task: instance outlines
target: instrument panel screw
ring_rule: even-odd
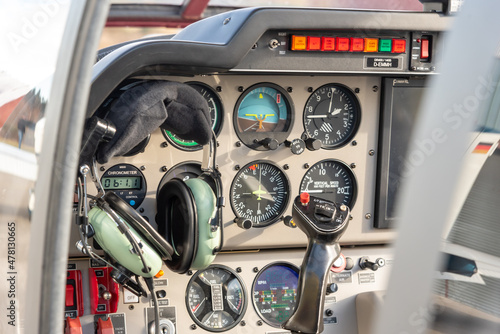
[[[374,156],[375,152],[372,148],[371,150],[368,151],[370,152],[368,152],[370,156]]]
[[[417,67],[416,69],[416,66],[411,66],[411,70],[414,71],[416,71]]]
[[[254,267],[253,270],[253,272],[257,273],[259,271],[258,267]]]
[[[167,166],[162,166],[161,169],[162,172],[166,172],[168,170]]]
[[[140,213],[144,213],[145,209],[144,211],[144,208],[140,208],[139,211]]]
[[[216,89],[217,92],[221,92],[222,91],[222,87],[221,86],[217,86]]]
[[[226,18],[223,22],[224,25],[226,25],[231,21],[231,17],[227,17],[229,18]]]
[[[351,214],[349,217],[349,220],[353,220],[353,216]]]
[[[379,88],[378,86],[373,86],[372,88],[373,92],[378,92]]]
[[[103,166],[101,166],[100,169],[100,171],[105,171],[105,167]]]
[[[239,141],[238,140],[235,144],[236,147],[241,147],[241,142]]]
[[[258,322],[257,320],[257,325],[260,326],[264,325],[263,324],[263,323],[260,319]]]
[[[356,140],[352,141],[351,145],[352,143],[352,146],[357,146],[357,144],[358,144]]]
[[[236,270],[237,273],[241,273],[242,272],[242,268],[241,267],[237,267]]]
[[[191,330],[196,330],[197,328],[198,327],[194,324],[193,323],[190,327]]]
[[[168,147],[168,143],[165,141],[166,142],[162,142],[161,147],[164,148]]]
[[[355,88],[355,93],[359,93],[360,92],[360,88]]]
[[[241,326],[246,326],[246,321],[244,320],[243,319],[240,323]]]
[[[293,88],[292,87],[288,87],[287,90],[288,93],[292,93],[293,92]]]
[[[431,71],[435,71],[435,66],[431,66],[430,69]]]
[[[216,144],[217,147],[221,146],[220,145],[219,141],[217,141]]]
[[[243,92],[244,89],[243,86],[239,86],[238,89],[239,92]]]
[[[311,166],[307,163],[306,163],[302,166],[306,169],[307,169]]]
[[[143,171],[147,168],[143,165],[141,167],[140,165],[140,170]]]
[[[355,163],[351,163],[350,166],[352,169],[356,168],[356,164]]]
[[[129,305],[128,309],[129,307],[129,310],[134,310],[134,305]]]
[[[347,206],[343,204],[340,206],[340,210],[342,211],[346,211],[347,210]]]
[[[192,270],[188,270],[187,273],[187,275],[191,276],[193,274]]]
[[[241,169],[240,168],[240,166],[239,165],[235,165],[234,169],[237,170]]]
[[[283,166],[284,170],[288,170],[289,169],[289,165],[287,164],[286,164]]]
[[[313,92],[313,88],[312,87],[308,87],[307,90],[310,94],[311,93]]]
[[[252,49],[257,49],[258,45],[256,42],[252,47]]]
[[[369,213],[368,212],[365,216],[365,218],[369,220],[370,218],[371,220],[372,215]]]

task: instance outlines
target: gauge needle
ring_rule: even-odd
[[[196,307],[192,309],[192,312],[195,313],[201,306],[205,302],[206,298],[204,299],[196,306],[194,306]]]
[[[331,90],[331,94],[329,106],[328,113],[332,113],[331,112],[333,97],[333,87]]]
[[[216,312],[212,312],[212,313],[208,319],[207,317],[207,320],[203,323],[208,324],[209,324],[209,321],[215,313]]]
[[[231,304],[229,305],[233,307],[232,308],[236,311],[238,311],[237,307],[229,300],[227,300],[228,304]]]
[[[201,280],[205,282],[206,284],[210,286],[211,285],[210,281],[206,279],[203,275],[201,275],[199,276]]]
[[[261,190],[261,181],[262,173],[262,169],[259,169],[259,189],[255,191],[251,192],[259,197],[257,199],[259,202],[261,199],[261,194],[266,194],[266,192]]]
[[[306,118],[310,119],[311,118],[325,118],[329,115],[308,115]]]

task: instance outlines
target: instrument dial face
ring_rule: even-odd
[[[310,167],[302,179],[300,187],[300,193],[307,192],[313,195],[333,202],[347,205],[351,210],[355,203],[357,192],[357,186],[354,174],[350,168],[344,163],[338,160],[328,159],[319,162]]]
[[[213,265],[204,270],[197,272],[191,279],[188,285],[186,296],[186,304],[191,318],[201,327],[206,330],[214,332],[218,332],[227,330],[235,326],[243,318],[246,308],[246,295],[244,285],[235,272],[229,268],[221,265]]]
[[[219,134],[222,126],[223,110],[222,104],[218,94],[209,87],[202,83],[195,82],[191,83],[186,83],[200,93],[207,103],[210,111],[211,122],[213,131],[217,135]],[[163,130],[162,131],[165,137],[172,145],[182,150],[189,151],[193,151],[200,150],[202,146],[192,140],[186,140],[181,138],[169,131]]]
[[[264,144],[265,140],[274,139],[280,144],[284,142],[291,130],[291,126],[293,119],[293,109],[288,95],[284,89],[272,83],[260,83],[249,88],[240,96],[235,107],[234,122],[235,131],[242,142],[249,147],[258,150],[264,150],[268,149]]]
[[[285,173],[276,165],[272,163],[263,161],[254,161],[239,170],[231,186],[231,203],[234,213],[239,217],[243,217],[249,219],[253,222],[253,227],[262,227],[267,226],[277,221],[286,209],[290,197],[289,182]]]
[[[260,317],[268,324],[278,328],[287,320],[288,320],[295,310],[296,304],[299,270],[297,267],[287,263],[276,263],[268,266],[262,269],[254,280],[252,291],[253,291],[253,303],[256,310]]]
[[[304,110],[303,119],[305,131],[308,137],[318,139],[322,142],[322,148],[329,149],[334,149],[347,144],[350,139],[353,138],[359,126],[361,116],[359,103],[356,97],[347,87],[337,84],[328,84],[319,88],[311,94],[307,102]]]

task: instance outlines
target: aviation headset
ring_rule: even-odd
[[[173,272],[184,273],[190,269],[200,269],[208,267],[222,247],[222,184],[219,173],[216,168],[216,139],[211,127],[207,104],[196,90],[184,84],[172,82],[149,81],[139,83],[134,87],[126,91],[114,102],[104,121],[94,116],[89,120],[84,136],[80,160],[80,167],[90,163],[94,166],[91,172],[95,172],[95,161],[104,162],[112,156],[125,154],[160,125],[177,134],[181,131],[185,139],[200,140],[200,125],[209,138],[208,143],[203,146],[203,155],[202,174],[197,178],[185,181],[175,178],[163,185],[157,197],[157,231],[136,211],[113,192],[109,191],[105,193],[97,177],[93,174],[93,180],[99,192],[94,206],[88,213],[89,222],[95,232],[94,237],[101,247],[119,264],[135,274],[145,277],[153,277],[160,271],[163,261]],[[198,123],[186,132],[185,125]],[[135,106],[130,104],[131,98],[136,102]],[[127,132],[130,127],[137,130]],[[123,103],[127,103],[127,108],[123,108]],[[117,124],[115,131],[113,124]]]

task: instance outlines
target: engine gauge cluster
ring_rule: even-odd
[[[244,284],[235,272],[231,269],[222,265],[212,265],[206,269],[198,271],[189,281],[186,293],[186,304],[189,314],[195,323],[205,330],[215,332],[219,332],[227,330],[238,324],[243,317],[246,310],[246,292]]]

